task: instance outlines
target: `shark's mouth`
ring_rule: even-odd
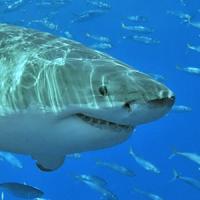
[[[133,130],[133,126],[128,125],[124,125],[109,121],[101,119],[96,118],[80,113],[79,113],[75,115],[85,122],[93,126],[100,128],[109,128],[114,130],[117,131],[117,130],[120,131],[124,130],[125,131],[129,131]]]

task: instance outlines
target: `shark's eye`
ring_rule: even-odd
[[[103,96],[107,96],[108,95],[108,91],[106,86],[100,86],[99,89],[100,94]]]

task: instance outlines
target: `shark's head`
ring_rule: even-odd
[[[73,124],[77,124],[77,131],[83,141],[85,138],[84,149],[87,145],[89,149],[101,148],[112,145],[124,141],[130,134],[136,125],[147,123],[160,118],[170,110],[175,100],[174,94],[167,87],[153,79],[151,77],[131,68],[124,64],[117,62],[113,62],[109,60],[99,61],[94,60],[89,67],[84,66],[80,67],[78,73],[77,71],[70,75],[73,79],[71,84],[73,87],[71,94],[75,91],[73,102],[71,108],[75,117],[73,120],[77,120]],[[71,121],[69,126],[74,122]],[[73,128],[71,131],[76,132]]]

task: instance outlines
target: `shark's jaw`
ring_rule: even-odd
[[[98,118],[93,117],[82,113],[79,113],[75,115],[86,123],[90,124],[90,125],[95,127],[98,128],[103,129],[101,128],[106,129],[110,129],[112,131],[120,131],[124,130],[125,131],[129,131],[129,132],[135,128],[131,125],[126,125],[113,122]]]
[[[141,103],[130,102],[128,106],[126,104],[126,109],[122,102],[121,106],[117,106],[112,108],[84,109],[76,110],[76,111],[73,115],[78,118],[85,123],[102,130],[104,129],[112,131],[129,131],[133,130],[133,128],[141,124],[144,124],[155,120],[160,118],[169,112],[175,100],[175,96],[170,96],[172,97],[166,98],[156,99],[149,101]]]

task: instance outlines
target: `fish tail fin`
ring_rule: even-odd
[[[183,20],[183,23],[191,24],[191,22],[192,16],[189,16]]]
[[[178,65],[176,65],[176,69],[178,70],[182,70],[182,68]]]
[[[126,27],[124,23],[122,21],[121,23],[121,27],[124,28]]]
[[[173,147],[172,153],[168,158],[168,159],[172,159],[175,155],[176,157],[177,152],[178,151],[174,148]]]
[[[174,168],[173,172],[173,176],[171,180],[171,182],[172,182],[180,178],[180,175]]]
[[[190,25],[191,23],[191,18],[188,18],[183,21],[183,22]]]
[[[191,44],[187,43],[187,47],[190,49],[193,49],[193,46]]]
[[[84,34],[87,36],[85,37],[89,37],[92,36],[88,33]]]

